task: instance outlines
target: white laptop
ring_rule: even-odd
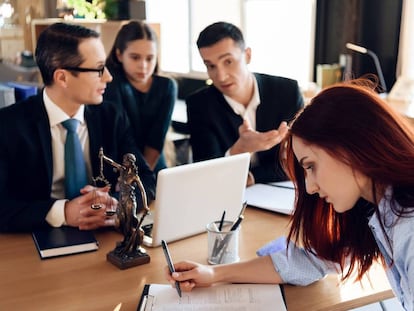
[[[248,205],[268,210],[275,212],[289,215],[293,213],[294,209],[295,197],[295,192],[293,183],[290,181],[286,181],[284,182],[275,182],[267,184],[255,184],[247,188],[245,192],[245,199]]]
[[[144,245],[151,247],[159,246],[162,240],[170,242],[201,233],[206,231],[206,225],[210,222],[220,220],[224,210],[226,211],[226,220],[235,221],[241,210],[244,198],[244,194],[249,167],[250,157],[248,153],[235,155],[182,165],[161,170],[157,175],[156,199],[151,208],[151,214],[144,219],[143,226],[145,232],[152,223],[151,236],[144,235]]]

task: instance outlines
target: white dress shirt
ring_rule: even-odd
[[[392,201],[392,187],[388,187],[383,198],[379,202],[378,207],[379,215],[375,214],[369,217],[368,224],[377,243],[380,251],[385,260],[386,266],[385,270],[391,287],[395,295],[405,310],[414,310],[414,224],[414,219],[413,215],[402,217],[397,216],[392,212],[391,205],[398,209],[402,208],[397,201]],[[281,244],[274,252],[270,252],[274,267],[285,283],[297,285],[308,285],[322,278],[329,273],[339,273],[336,269],[337,265],[321,259],[307,252],[290,242],[288,253],[286,253],[286,247]],[[266,252],[260,255],[268,255]],[[286,241],[285,237],[282,238]]]
[[[43,90],[43,98],[46,110],[48,115],[52,140],[51,143],[52,147],[53,171],[52,187],[51,192],[51,197],[58,199],[49,211],[46,217],[46,221],[52,226],[59,227],[66,223],[65,222],[64,206],[66,201],[65,196],[65,183],[64,160],[64,148],[67,132],[61,123],[70,118],[62,109],[53,102],[47,94],[46,89]],[[80,121],[77,131],[83,151],[87,168],[88,176],[92,175],[89,151],[89,139],[87,127],[84,117],[84,105],[80,105],[78,112],[72,117]]]
[[[257,108],[260,104],[260,96],[256,78],[252,73],[254,89],[253,91],[253,95],[250,101],[247,106],[246,106],[227,96],[223,94],[225,99],[236,115],[240,115],[244,119],[248,121],[250,126],[254,130],[256,130],[256,112]],[[252,153],[251,156],[251,161],[250,161],[253,166],[257,163],[257,157],[255,153]],[[230,150],[227,150],[225,156],[230,156]]]

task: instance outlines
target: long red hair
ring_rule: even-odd
[[[409,123],[374,91],[368,80],[355,80],[334,85],[321,91],[296,117],[291,124],[289,133],[284,141],[283,160],[287,173],[296,185],[296,207],[292,219],[288,238],[301,243],[308,250],[327,260],[339,263],[342,269],[343,280],[347,278],[357,269],[357,280],[361,278],[375,260],[383,259],[373,236],[368,226],[368,216],[378,210],[378,205],[360,199],[353,208],[344,213],[337,213],[332,206],[315,195],[307,194],[305,186],[305,172],[295,157],[292,147],[292,136],[299,137],[307,143],[322,148],[336,159],[367,176],[372,180],[374,196],[378,189],[384,189],[388,186],[393,186],[393,199],[400,204],[391,205],[394,213],[402,217],[408,217],[413,213],[414,201],[414,135]],[[382,222],[383,226],[392,225]],[[349,263],[348,269],[343,271]],[[381,198],[375,198],[376,202]]]

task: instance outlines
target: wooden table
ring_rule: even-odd
[[[118,304],[122,303],[121,311],[131,311],[136,310],[144,284],[149,283],[165,283],[163,269],[166,265],[161,247],[147,249],[151,259],[150,263],[121,271],[106,260],[106,254],[114,248],[116,241],[121,239],[120,235],[112,231],[104,231],[95,233],[101,245],[99,251],[45,260],[40,260],[33,241],[30,234],[0,234],[0,310],[40,310],[45,311],[88,310],[113,310]],[[307,287],[285,286],[286,301],[289,311],[318,310],[346,310],[377,301],[393,297],[382,268],[375,268],[371,276],[371,283],[365,279],[362,284],[350,282],[340,285],[338,276],[331,275]],[[240,234],[240,255],[243,260],[255,257],[255,251],[264,244],[287,232],[288,217],[249,207],[246,211]],[[206,263],[207,249],[207,234],[202,234],[183,240],[169,243],[170,251],[174,261],[188,259]]]

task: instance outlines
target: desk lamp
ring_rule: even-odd
[[[347,48],[353,51],[358,52],[362,54],[366,54],[373,58],[374,62],[378,75],[381,87],[383,92],[387,92],[387,89],[383,74],[379,60],[377,55],[373,52],[372,51],[360,46],[350,43],[346,43],[346,48]]]

